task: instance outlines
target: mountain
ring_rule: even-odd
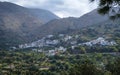
[[[33,41],[33,40],[37,39],[38,34],[33,36],[35,30],[36,32],[36,28],[40,27],[48,21],[53,20],[51,19],[56,19],[60,18],[58,17],[52,13],[46,10],[40,9],[32,9],[23,7],[12,3],[6,2],[0,2],[0,47],[4,47],[10,45],[15,45],[20,43]]]
[[[42,21],[47,22],[55,19],[59,19],[59,17],[47,10],[41,9],[30,9],[30,11],[33,15],[34,16],[41,19]]]
[[[78,18],[71,17],[59,19],[54,20],[50,21],[44,25],[40,27],[39,26],[39,30],[41,37],[43,35],[44,36],[45,35],[59,33],[66,33],[77,30],[81,29],[81,28],[89,26],[98,24],[102,22],[104,22],[110,19],[109,18],[106,14],[106,16],[103,16],[97,13],[97,9],[94,10]]]

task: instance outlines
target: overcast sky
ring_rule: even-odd
[[[49,10],[54,13],[60,17],[80,17],[82,15],[91,11],[97,7],[96,3],[90,3],[89,0],[0,0],[1,1],[6,1],[18,4],[22,6],[28,7],[31,8],[40,8]]]

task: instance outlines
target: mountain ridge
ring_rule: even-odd
[[[98,24],[99,23],[104,22],[110,19],[109,18],[107,15],[103,16],[97,13],[97,9],[94,10],[78,18],[72,17],[65,18],[59,19],[54,20],[50,21],[44,25],[40,27],[39,28],[39,32],[40,32],[42,33],[38,35],[43,35],[43,33],[46,35],[50,34],[59,33],[65,32],[69,31],[67,32],[71,31],[78,30],[85,27]]]

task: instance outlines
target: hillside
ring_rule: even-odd
[[[31,48],[39,48],[44,50],[42,51],[47,50],[56,50],[56,48],[60,48],[60,49],[57,50],[61,50],[61,48],[62,46],[62,49],[68,50],[70,49],[66,49],[74,46],[76,47],[76,46],[80,47],[78,46],[82,45],[97,47],[101,47],[102,45],[102,48],[106,46],[117,46],[115,45],[119,46],[120,42],[120,21],[118,20],[117,20],[113,22],[111,21],[112,22],[108,21],[103,22],[105,23],[100,23],[96,25],[92,25],[87,27],[85,27],[81,29],[72,31],[71,33],[63,34],[58,34],[60,33],[53,35],[48,35],[44,37],[43,38],[38,40],[31,43],[28,43],[20,45],[19,46],[20,49]],[[89,51],[89,50],[90,49],[86,50]]]
[[[108,16],[103,16],[98,14],[97,11],[98,10],[94,10],[84,15],[79,18],[70,17],[56,20],[53,20],[51,21],[39,28],[39,32],[41,32],[40,36],[41,34],[41,36],[44,35],[48,34],[61,33],[67,33],[71,31],[78,30],[84,27],[85,27],[98,24],[99,23],[104,22],[108,20],[109,20]],[[48,29],[49,27],[49,31]]]
[[[15,45],[19,43],[28,42],[32,41],[33,40],[37,39],[37,34],[36,36],[34,35],[33,37],[34,31],[35,29],[41,26],[48,21],[53,19],[57,19],[58,17],[52,13],[48,11],[40,9],[34,9],[36,10],[32,9],[29,9],[15,4],[7,2],[0,2],[0,47],[6,46],[9,45]],[[41,17],[45,16],[45,18],[43,18]],[[34,12],[38,12],[36,13],[38,14],[34,13]],[[39,17],[35,17],[37,16],[39,15]],[[35,11],[33,12],[32,12],[33,10]]]

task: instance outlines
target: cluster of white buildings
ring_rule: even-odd
[[[52,45],[57,45],[59,42],[59,40],[45,40],[45,38],[43,38],[39,40],[31,43],[25,44],[23,44],[19,45],[20,50],[21,49],[33,47],[40,47]]]
[[[59,39],[55,39],[51,40],[52,37],[53,39],[54,35],[48,35],[45,37],[44,37],[41,39],[37,41],[31,43],[23,44],[19,45],[20,50],[21,49],[33,47],[41,47],[46,46],[57,45],[61,42],[60,41],[61,38],[62,41],[66,42],[71,39],[72,39],[72,36],[70,36],[66,35],[66,37],[64,34],[60,34],[58,35],[59,37],[60,39]],[[72,44],[76,42],[71,42]]]
[[[59,40],[46,40],[45,44],[46,43],[48,45],[57,45],[59,42]]]
[[[87,42],[79,44],[80,45],[85,45],[89,46],[98,45],[106,46],[107,44],[109,46],[116,45],[116,42],[114,41],[108,41],[103,38],[104,37],[99,37],[98,39],[90,41],[91,42]]]
[[[40,52],[44,53],[49,56],[54,55],[55,55],[60,52],[64,52],[68,49],[64,47],[67,47],[63,45],[66,45],[67,42],[68,45],[67,46],[72,48],[73,49],[78,46],[86,45],[87,46],[92,46],[96,45],[105,46],[111,46],[116,45],[116,42],[114,41],[109,41],[102,37],[100,37],[94,40],[88,41],[90,42],[80,43],[76,40],[79,39],[79,35],[72,36],[68,35],[60,34],[57,36],[59,38],[55,38],[54,35],[48,35],[45,37],[44,37],[41,39],[37,41],[31,43],[19,45],[19,49],[29,48],[33,47],[31,48],[37,48],[39,49],[34,49],[32,50],[36,52]],[[54,47],[52,48],[49,50],[50,49],[44,50],[44,47]],[[66,44],[62,44],[61,43],[61,39],[62,41],[62,43],[64,42]],[[58,48],[55,47],[58,46]]]

